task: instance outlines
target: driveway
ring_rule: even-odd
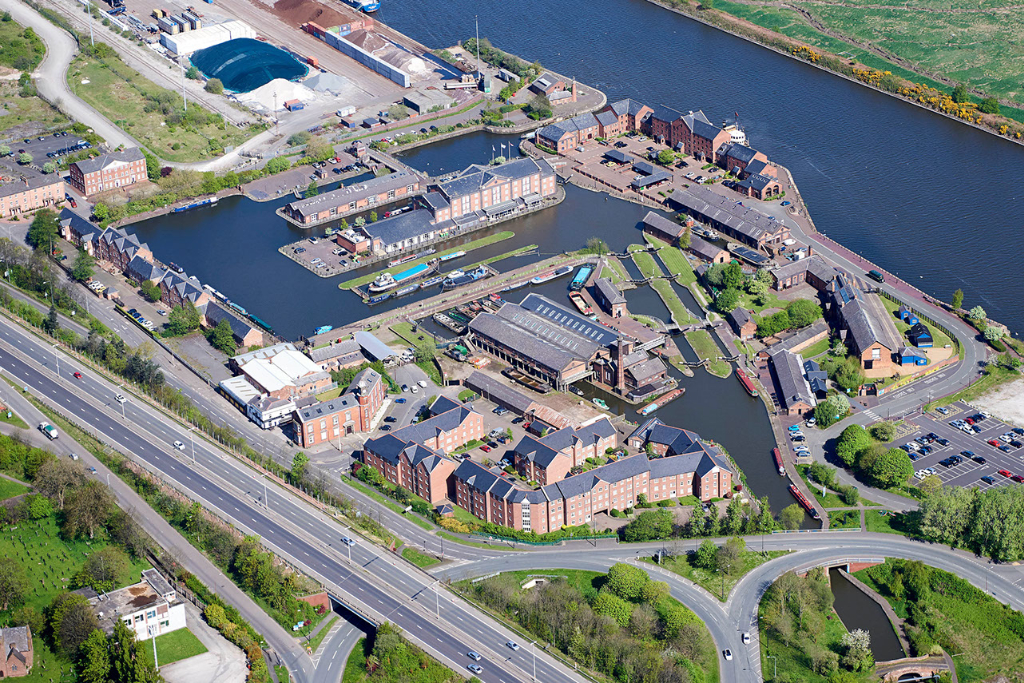
[[[241,650],[229,642],[215,630],[202,620],[196,607],[185,601],[186,626],[202,643],[208,651],[202,654],[161,667],[160,672],[167,683],[193,683],[197,681],[215,681],[227,683],[242,683],[246,679],[248,672],[245,656]]]

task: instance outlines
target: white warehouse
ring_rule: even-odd
[[[163,46],[171,53],[178,56],[187,56],[197,51],[235,39],[242,38],[256,39],[256,32],[249,25],[237,20],[231,20],[223,23],[173,35],[166,33],[162,33],[160,39]]]

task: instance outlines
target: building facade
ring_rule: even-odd
[[[31,672],[34,661],[34,650],[31,632],[29,626],[0,627],[0,679],[26,676]]]
[[[153,568],[142,572],[142,582],[117,590],[90,597],[89,602],[97,616],[100,627],[108,636],[112,633],[118,619],[134,632],[137,640],[141,641],[186,627],[185,604],[177,599],[176,592],[164,578]]]
[[[471,166],[454,178],[441,183],[432,189],[442,197],[450,208],[450,217],[454,220],[475,212],[490,213],[501,207],[513,205],[517,200],[533,197],[537,199],[554,195],[557,189],[555,172],[547,161],[521,157],[497,166]]]
[[[41,208],[51,206],[65,199],[66,190],[63,178],[58,174],[51,174],[16,179],[0,184],[0,217],[12,217]]]
[[[371,368],[366,368],[355,376],[352,382],[340,396],[329,401],[317,403],[294,412],[295,432],[299,446],[309,448],[346,435],[371,431],[374,420],[386,399],[387,383],[381,375]]]
[[[122,151],[107,153],[94,158],[72,163],[69,169],[69,182],[80,192],[88,196],[113,189],[129,187],[138,183],[148,181],[146,162],[142,151],[136,147]]]

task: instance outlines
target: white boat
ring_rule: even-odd
[[[398,283],[390,273],[386,272],[376,278],[369,286],[368,290],[372,293],[377,293],[386,291],[395,287]]]
[[[537,285],[542,284],[557,278],[568,274],[572,272],[573,267],[569,266],[564,266],[546,275],[537,276],[530,280],[531,284]]]

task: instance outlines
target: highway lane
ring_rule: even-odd
[[[528,680],[525,654],[503,648],[512,634],[443,590],[432,595],[432,578],[370,543],[357,543],[355,548],[343,547],[339,540],[345,529],[274,485],[259,486],[248,467],[208,446],[205,441],[195,440],[195,464],[191,459],[191,445],[183,455],[169,445],[174,439],[188,443],[188,433],[145,404],[129,402],[122,406],[113,401],[114,388],[89,373],[80,380],[59,380],[24,358],[23,352],[48,353],[33,339],[9,327],[0,329],[1,338],[18,337],[18,352],[8,343],[0,343],[0,363],[12,377],[77,421],[93,428],[107,441],[143,461],[164,479],[178,484],[206,506],[232,519],[241,530],[258,534],[281,555],[337,591],[338,596],[370,614],[393,621],[433,654],[457,670],[465,670],[465,652],[472,648],[482,653],[487,661],[482,680],[507,682]],[[543,654],[537,660],[538,677],[546,681],[583,681]],[[61,373],[75,369],[70,360],[65,360]],[[116,415],[123,408],[125,418]]]

